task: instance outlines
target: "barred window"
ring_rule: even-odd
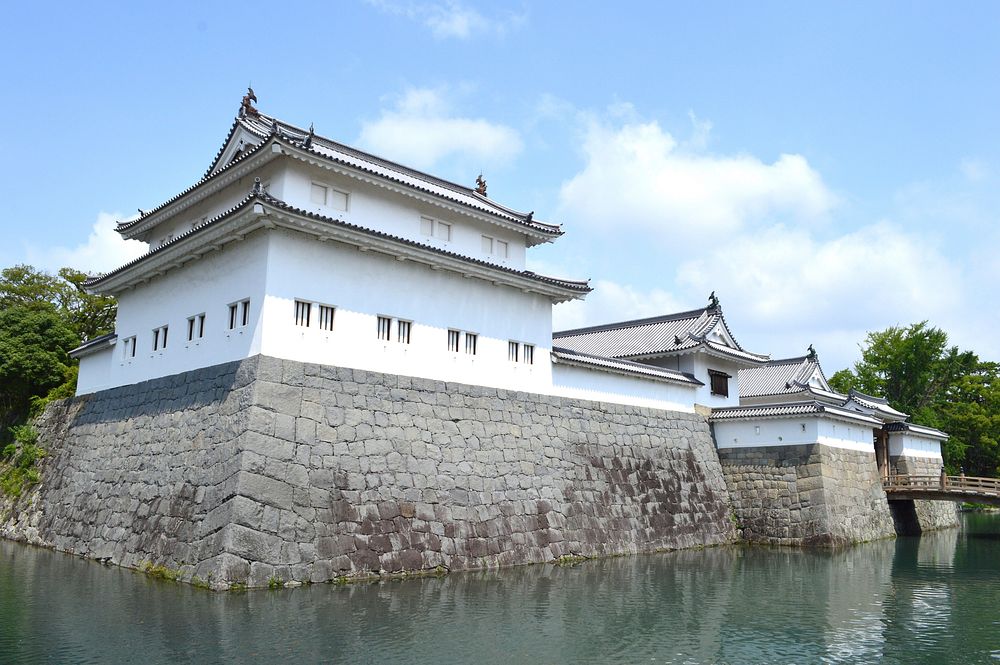
[[[459,347],[460,331],[456,330],[447,330],[447,345],[448,351],[458,353]]]
[[[385,341],[390,341],[391,337],[391,318],[380,316],[378,318],[378,324],[377,335],[378,339]]]
[[[409,344],[410,342],[411,322],[400,320],[398,324],[397,342],[404,344]]]
[[[333,321],[335,308],[331,306],[319,305],[319,329],[330,331],[333,329]]]
[[[295,325],[309,328],[311,315],[312,303],[296,300],[295,303]]]
[[[529,344],[523,344],[522,362],[526,364],[533,364],[534,352],[534,346]]]
[[[512,362],[517,362],[519,358],[519,343],[514,341],[509,341],[508,352],[508,360]]]
[[[163,326],[153,330],[152,348],[154,352],[166,348],[167,344],[168,326]]]
[[[471,355],[475,355],[477,346],[477,335],[473,333],[468,333],[468,331],[465,335],[465,353]]]

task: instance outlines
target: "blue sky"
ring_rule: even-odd
[[[739,342],[777,357],[801,354],[812,342],[830,373],[854,361],[865,332],[926,319],[950,332],[953,342],[1000,361],[998,289],[1000,285],[1000,91],[1000,4],[976,3],[537,3],[362,0],[332,3],[207,3],[16,5],[7,8],[0,34],[4,99],[0,107],[0,184],[4,198],[0,266],[26,261],[42,267],[108,270],[131,256],[110,230],[114,221],[159,203],[199,178],[225,136],[247,84],[252,82],[262,110],[321,133],[469,185],[484,171],[492,198],[566,227],[563,239],[532,252],[533,269],[562,276],[591,278],[596,290],[585,302],[556,307],[557,328],[694,308],[716,290]]]

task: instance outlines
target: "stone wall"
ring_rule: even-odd
[[[817,444],[719,449],[719,455],[743,538],[752,541],[792,545],[839,545],[888,537],[895,533],[885,494],[881,486],[874,453],[863,453]]]
[[[219,588],[235,583],[264,586],[272,579],[319,582],[346,575],[419,571],[441,567],[455,570],[548,561],[567,555],[593,556],[727,543],[736,539],[726,486],[705,418],[696,415],[566,399],[260,357],[107,391],[53,405],[38,424],[49,455],[42,464],[43,483],[32,494],[0,515],[1,535],[134,567],[146,561],[180,571],[183,579],[200,578]]]
[[[959,502],[914,500],[912,514],[908,507],[902,509],[897,517],[897,525],[902,525],[902,530],[909,534],[914,534],[959,526]],[[890,463],[895,472],[900,474],[937,476],[941,473],[942,461],[934,458],[903,456],[890,458]],[[901,503],[895,501],[891,504]]]

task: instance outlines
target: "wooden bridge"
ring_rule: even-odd
[[[914,499],[921,500],[940,500],[988,504],[1000,506],[1000,479],[963,476],[949,476],[942,475],[891,475],[882,482],[889,501]]]

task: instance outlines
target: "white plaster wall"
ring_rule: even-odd
[[[781,419],[750,421],[725,421],[713,423],[717,448],[744,448],[766,446],[785,446],[817,443],[819,439],[819,420],[814,416],[805,416],[795,419]]]
[[[889,432],[889,454],[891,458],[900,456],[937,459],[942,459],[941,450],[941,442],[935,439],[915,436],[909,433],[901,432]]]
[[[742,366],[732,362],[710,356],[702,351],[683,355],[647,361],[643,361],[657,366],[664,367],[690,373],[705,384],[697,389],[695,396],[695,403],[713,408],[739,405],[738,376],[738,371]],[[728,398],[711,394],[709,369],[723,372],[730,375]]]
[[[717,444],[719,448],[737,448],[767,446],[786,446],[818,443],[833,447],[865,452],[873,452],[873,429],[868,426],[814,416],[803,416],[798,418],[714,423]]]
[[[266,235],[259,231],[243,241],[228,244],[220,251],[208,254],[162,276],[119,295],[116,328],[118,339],[109,359],[109,386],[120,386],[247,357],[260,352],[259,324],[264,293],[265,270],[268,245]],[[228,330],[228,304],[247,298],[251,301],[249,325]],[[205,312],[206,317],[204,338],[187,341],[187,317]],[[152,330],[164,325],[169,325],[167,349],[152,350]],[[123,350],[125,339],[137,336],[136,357],[125,357]],[[88,369],[81,365],[81,386],[94,385]]]
[[[341,219],[362,226],[471,257],[520,270],[525,269],[526,253],[526,241],[524,235],[499,226],[480,221],[361,181],[300,162],[290,162],[283,176],[281,198],[291,205],[323,215]],[[311,200],[311,185],[313,181],[349,193],[349,208],[346,212],[314,204]],[[452,224],[452,239],[448,242],[421,235],[420,216],[426,216]],[[509,256],[506,260],[482,252],[482,234],[506,241],[509,246]]]
[[[557,363],[552,365],[552,394],[567,397],[677,411],[694,412],[693,406],[695,391],[694,387],[688,387],[595,370],[582,367]]]
[[[111,387],[110,379],[111,363],[114,353],[114,346],[102,350],[80,358],[80,363],[76,394],[79,395],[93,393]]]
[[[874,428],[869,425],[829,419],[821,419],[818,424],[818,442],[834,447],[866,452],[874,452]]]
[[[332,242],[324,243],[290,231],[271,232],[261,353],[280,358],[483,385],[547,393],[551,390],[551,304],[549,298],[449,272]],[[458,354],[447,349],[447,331],[453,329],[478,334],[476,356],[466,355],[462,338]],[[534,364],[508,362],[508,341],[535,345]],[[310,328],[295,325],[294,300],[314,302]],[[336,307],[333,332],[318,329],[318,303]],[[392,342],[377,339],[377,316],[393,317]],[[396,343],[396,319],[412,321],[411,344]]]

